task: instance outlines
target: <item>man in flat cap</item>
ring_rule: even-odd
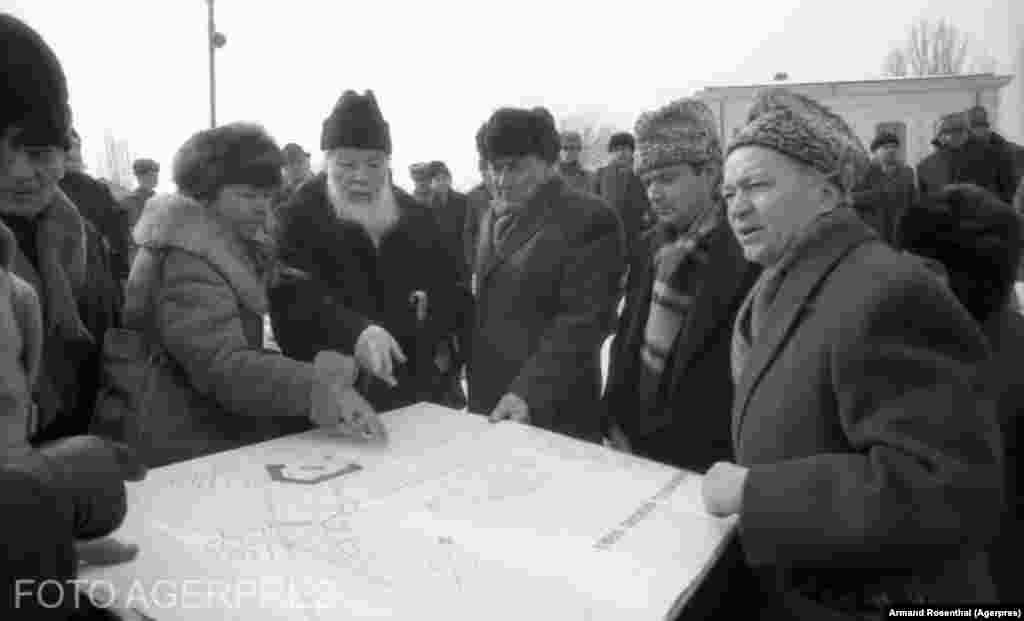
[[[582,149],[582,135],[577,131],[571,130],[561,132],[561,150],[557,170],[568,186],[579,191],[592,192],[594,187],[594,174],[584,168],[580,160]]]
[[[849,208],[849,192],[868,163],[865,149],[845,121],[815,101],[783,89],[771,89],[758,96],[743,127],[727,149],[723,187],[730,224],[746,256],[765,268],[739,311],[733,333],[733,370],[736,386],[731,429],[737,463],[717,462],[702,480],[707,511],[716,516],[737,515],[743,550],[749,564],[764,578],[763,619],[884,618],[887,604],[995,601],[984,548],[997,530],[1002,494],[999,429],[991,404],[978,392],[977,370],[990,354],[979,325],[924,263],[890,248]]]
[[[155,161],[148,158],[139,158],[134,161],[132,166],[137,182],[136,188],[120,202],[119,218],[122,235],[119,241],[112,250],[116,265],[125,270],[117,275],[120,281],[126,281],[135,252],[135,247],[131,233],[143,210],[147,201],[155,195],[155,190],[159,182],[160,165]]]
[[[270,290],[272,329],[284,354],[311,362],[319,351],[333,349],[355,357],[360,366],[362,394],[380,412],[422,401],[445,403],[461,362],[457,343],[458,321],[466,297],[459,294],[455,261],[444,247],[441,232],[429,211],[395,190],[390,177],[391,135],[371,90],[362,95],[346,90],[323,125],[320,145],[325,154],[326,170],[302,186],[279,211],[277,233],[280,258],[285,264],[307,274],[309,278],[285,278]]]
[[[285,145],[282,149],[282,157],[284,164],[282,170],[284,183],[277,199],[278,206],[286,201],[297,189],[303,183],[313,177],[310,162],[310,154],[299,145],[293,142]]]
[[[650,212],[650,205],[644,185],[634,170],[634,153],[637,145],[634,136],[627,132],[618,132],[610,137],[607,147],[610,155],[610,162],[597,170],[593,191],[606,200],[618,213],[623,222],[627,243],[627,248],[631,253],[642,232],[646,229]]]
[[[987,111],[984,106],[977,105],[970,108],[966,113],[969,130],[972,136],[984,144],[987,144],[999,151],[1003,151],[1009,159],[1013,162],[1014,176],[1018,183],[1024,176],[1024,146],[1010,141],[991,128]]]
[[[464,243],[464,235],[468,210],[468,201],[466,195],[451,188],[451,172],[443,161],[431,161],[428,166],[428,173],[430,177],[430,196],[428,204],[431,212],[435,217],[444,237],[446,249],[453,254],[458,265],[459,271],[458,280],[469,288],[469,267],[465,260]]]
[[[957,112],[944,115],[940,120],[937,138],[941,146],[937,151],[924,158],[918,165],[918,178],[921,195],[925,196],[941,191],[945,185],[967,183],[975,184],[992,192],[1005,202],[1011,202],[1016,188],[1013,161],[1006,151],[971,135],[966,112]]]
[[[559,153],[559,135],[549,117],[532,110],[505,108],[496,111],[488,122],[484,140],[496,195],[481,224],[476,280],[477,305],[474,337],[468,375],[470,411],[491,416],[492,420],[512,419],[588,440],[601,442],[599,351],[603,340],[611,331],[619,283],[624,267],[622,230],[617,215],[596,196],[571,190],[553,169]]]
[[[895,133],[883,131],[878,133],[870,145],[872,159],[863,178],[853,190],[852,195],[854,208],[885,242],[896,248],[901,248],[901,222],[905,214],[917,201],[917,188],[913,170],[900,160],[900,139]]]

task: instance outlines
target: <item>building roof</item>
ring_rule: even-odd
[[[992,73],[968,74],[883,78],[866,80],[844,81],[796,82],[782,81],[745,85],[710,86],[699,91],[694,95],[699,98],[712,99],[723,99],[740,96],[753,96],[756,92],[766,88],[779,87],[792,89],[812,96],[825,97],[843,94],[886,94],[900,92],[916,92],[940,90],[991,88],[1001,88],[1013,80],[1014,75],[999,75]]]

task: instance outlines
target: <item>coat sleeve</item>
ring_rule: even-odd
[[[643,255],[638,248],[630,262],[625,290],[623,311],[616,321],[615,337],[610,348],[608,378],[602,400],[602,414],[604,418],[601,429],[606,433],[615,425],[619,423],[619,412],[625,398],[631,393],[627,378],[627,371],[633,361],[630,356],[636,352],[637,343],[631,330],[640,307],[642,294],[639,281],[645,276],[641,259]]]
[[[567,260],[561,267],[559,298],[559,311],[541,337],[537,350],[527,361],[508,391],[524,399],[532,411],[550,411],[556,403],[565,400],[565,392],[573,386],[573,379],[592,365],[591,358],[612,329],[619,285],[624,268],[624,236],[621,222],[613,209],[601,208],[594,211],[573,244],[566,252]]]
[[[371,323],[366,317],[340,304],[328,285],[313,276],[287,277],[270,289],[269,294],[271,322],[276,341],[285,355],[295,359],[311,362],[320,351],[333,350],[348,355],[354,355],[355,346],[359,336]]]
[[[315,377],[313,365],[250,346],[243,331],[241,312],[235,293],[227,282],[203,258],[178,250],[170,250],[164,260],[163,279],[155,300],[156,325],[161,341],[168,352],[183,368],[194,388],[202,394],[211,396],[226,410],[236,415],[265,416],[308,416],[311,408],[311,394]]]
[[[740,524],[745,551],[751,564],[886,568],[920,564],[923,559],[959,558],[965,545],[983,545],[995,533],[1002,500],[999,430],[992,403],[982,397],[974,373],[989,353],[979,330],[936,281],[916,272],[912,278],[888,284],[866,307],[859,324],[837,339],[829,355],[831,390],[835,396],[838,421],[851,449],[847,452],[814,455],[751,467],[744,487]]]

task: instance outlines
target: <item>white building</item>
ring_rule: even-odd
[[[721,134],[727,141],[744,123],[744,118],[758,91],[765,88],[781,86],[814,98],[845,118],[867,147],[879,129],[888,129],[900,135],[906,161],[912,166],[931,152],[930,141],[934,138],[936,120],[944,114],[964,110],[976,105],[982,105],[987,109],[995,130],[1000,131],[1007,116],[1024,114],[1020,101],[1008,101],[1002,90],[1014,80],[1012,75],[980,74],[880,79],[858,81],[801,83],[781,82],[742,86],[709,87],[694,94],[711,107],[719,121]],[[1006,135],[1012,140],[1020,130],[1019,125]],[[1003,105],[1013,109],[1001,111]]]

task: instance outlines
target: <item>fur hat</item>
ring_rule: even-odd
[[[282,160],[280,148],[261,126],[248,123],[235,123],[201,131],[193,135],[176,153],[173,164],[173,178],[182,194],[200,202],[214,200],[225,185],[244,184],[270,189],[279,187],[282,183]]]
[[[69,132],[71,127],[71,116],[66,78],[58,58],[37,32],[9,14],[0,14],[0,54],[4,78],[0,90],[0,133],[11,127],[21,127],[18,142],[28,146],[70,148]]]
[[[870,151],[872,152],[881,147],[887,145],[894,145],[898,147],[900,145],[900,141],[897,135],[891,132],[884,131],[877,134],[870,144]]]
[[[1011,207],[987,190],[971,184],[950,185],[927,197],[919,207],[908,211],[904,219],[904,247],[910,252],[939,261],[947,272],[950,285],[957,297],[977,321],[982,322],[1005,305],[1012,290],[1021,256],[1022,231],[1019,219]]]
[[[760,146],[774,150],[807,165],[825,175],[846,194],[866,172],[870,161],[861,141],[845,121],[822,104],[810,98],[783,88],[772,88],[759,94],[747,115],[747,124],[739,130],[729,145],[727,155],[737,149],[746,146]]]
[[[560,139],[549,112],[545,114],[536,109],[530,110],[515,108],[503,108],[496,111],[489,120],[484,142],[488,161],[503,157],[519,157],[534,155],[551,164],[557,160],[560,147]]]
[[[722,159],[721,146],[714,117],[709,107],[702,101],[691,98],[684,98],[672,102],[654,111],[641,114],[635,125],[637,144],[634,161],[637,174],[642,174],[654,169],[686,163],[698,165],[710,162],[720,163]]]
[[[967,115],[963,112],[955,112],[943,115],[939,120],[936,130],[936,134],[940,135],[947,132],[964,131],[968,129]]]
[[[579,131],[572,130],[567,130],[560,133],[560,145],[563,146],[569,143],[573,143],[578,146],[582,146],[582,137]]]
[[[390,155],[392,147],[389,126],[384,119],[372,90],[366,90],[362,96],[351,90],[347,90],[339,99],[331,113],[323,123],[320,146],[322,150],[328,151],[341,147],[372,150],[380,150]]]
[[[304,150],[301,146],[293,142],[285,145],[282,149],[282,158],[287,163],[297,162],[310,157],[310,154]]]
[[[636,143],[633,135],[627,132],[619,132],[612,135],[609,140],[608,147],[608,151],[611,152],[621,148],[629,148],[635,152],[636,148]]]

